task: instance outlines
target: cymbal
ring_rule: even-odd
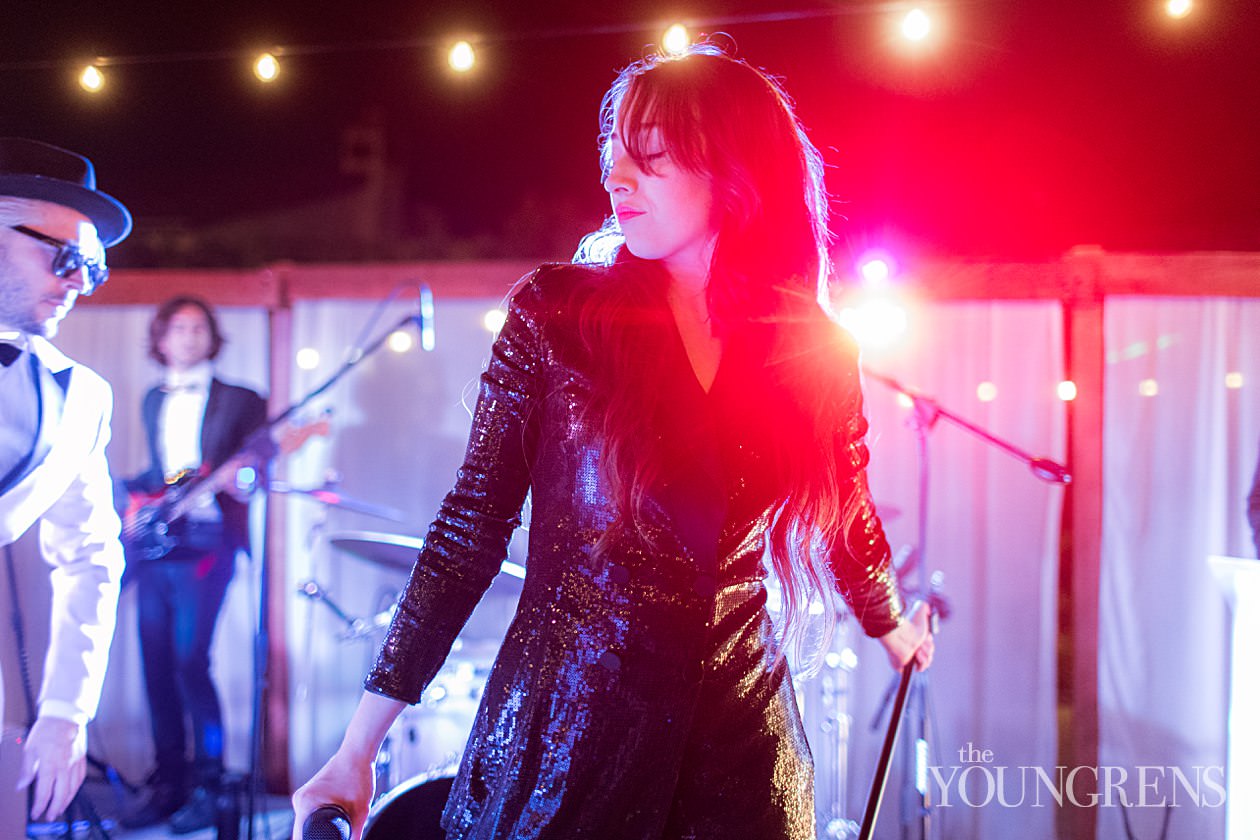
[[[424,543],[423,538],[368,531],[345,531],[330,535],[328,542],[338,549],[387,568],[407,572],[411,570]]]
[[[346,531],[332,534],[328,539],[334,547],[389,569],[410,572],[424,543],[423,538],[378,532],[358,531]],[[523,566],[506,559],[501,568],[501,572],[523,580],[525,571]]]
[[[285,494],[294,494],[307,496],[325,505],[400,523],[407,523],[411,520],[406,513],[393,508],[363,501],[347,495],[327,484],[311,488],[297,488],[280,481],[273,481],[270,486],[270,492]]]

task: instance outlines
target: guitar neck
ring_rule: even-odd
[[[167,508],[167,521],[173,521],[183,516],[209,498],[233,486],[240,469],[251,461],[251,457],[245,449],[236,453],[206,477],[187,486],[172,500]],[[286,455],[298,449],[312,436],[327,434],[330,426],[327,413],[321,419],[296,427],[284,429],[274,441],[279,455]]]
[[[211,498],[234,484],[236,475],[243,463],[239,458],[234,457],[218,467],[206,477],[188,486],[181,491],[176,491],[178,495],[169,505],[165,515],[169,522],[182,517]]]

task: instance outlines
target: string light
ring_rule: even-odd
[[[1166,12],[1171,18],[1179,19],[1187,17],[1193,9],[1193,5],[1192,0],[1167,0],[1165,7]]]
[[[1234,371],[1225,374],[1225,388],[1233,390],[1242,389],[1244,382],[1244,378],[1241,372]]]
[[[901,32],[906,39],[917,42],[924,41],[932,32],[932,21],[929,15],[922,8],[914,8],[903,17],[901,24]]]
[[[1070,380],[1066,380],[1059,382],[1056,388],[1056,392],[1059,399],[1065,402],[1069,402],[1076,399],[1078,391],[1076,384]]]
[[[394,352],[400,354],[409,351],[414,345],[414,341],[410,332],[403,330],[397,330],[390,334],[387,341],[389,349]]]
[[[491,309],[484,314],[482,321],[484,327],[490,332],[496,334],[501,330],[506,320],[506,313],[500,309]]]
[[[458,73],[464,73],[470,71],[476,63],[476,55],[472,46],[467,40],[460,40],[451,47],[448,56],[449,66]]]
[[[82,69],[78,77],[78,83],[83,90],[94,94],[99,92],[103,89],[105,82],[105,76],[97,65],[88,65]]]
[[[262,52],[255,60],[253,64],[253,72],[257,79],[264,83],[269,83],[275,80],[279,76],[280,67],[278,59],[273,53],[267,52]]]
[[[997,396],[997,388],[995,384],[988,381],[979,383],[977,387],[977,397],[980,402],[991,402],[995,400]]]
[[[299,369],[309,371],[316,369],[319,365],[320,361],[320,353],[314,348],[306,347],[297,351],[295,358],[295,363]]]
[[[1159,390],[1157,381],[1154,379],[1145,379],[1140,382],[1138,386],[1138,391],[1141,396],[1152,397],[1158,395]]]
[[[207,50],[168,54],[123,55],[100,58],[92,65],[79,70],[78,83],[86,92],[99,92],[106,82],[101,67],[125,64],[152,65],[192,62],[249,60],[259,81],[273,81],[279,73],[279,56],[310,55],[391,50],[432,50],[446,53],[447,62],[454,71],[462,74],[472,70],[478,58],[470,41],[460,40],[452,45],[448,38],[422,36],[357,43],[291,44],[262,55],[253,55],[244,60],[239,52]],[[871,4],[867,7],[850,3],[839,3],[811,9],[720,15],[691,21],[694,31],[718,31],[726,27],[809,20],[865,13],[880,13],[885,4]],[[478,37],[478,43],[515,42],[526,40],[549,40],[652,31],[653,26],[633,22],[599,27],[583,26],[559,27]],[[899,37],[919,48],[940,39],[942,28],[938,15],[942,5],[925,3],[892,18]],[[661,49],[671,55],[683,50],[692,42],[692,29],[675,22],[661,36]],[[1161,0],[1161,7],[1170,18],[1183,18],[1195,11],[1193,0]],[[0,70],[45,69],[57,63],[45,59],[17,61],[0,60]]]
[[[664,33],[661,40],[661,46],[665,53],[672,55],[681,55],[691,45],[692,40],[688,30],[682,23],[674,23]]]

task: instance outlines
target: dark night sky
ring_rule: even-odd
[[[944,2],[948,31],[934,54],[912,58],[899,53],[878,4],[749,0],[598,4],[570,2],[320,2],[116,3],[103,6],[19,0],[0,30],[0,133],[37,137],[85,152],[97,161],[102,186],[131,206],[139,223],[180,218],[194,224],[300,203],[347,187],[336,166],[343,128],[375,112],[385,127],[390,162],[405,172],[406,201],[439,209],[457,234],[500,233],[528,198],[544,208],[563,205],[596,225],[606,207],[594,159],[597,101],[618,68],[638,56],[670,17],[709,19],[795,9],[844,8],[853,12],[790,22],[723,23],[743,57],[782,76],[831,168],[828,184],[838,200],[835,232],[854,248],[875,243],[944,254],[1047,258],[1083,242],[1115,250],[1260,250],[1260,57],[1260,3],[1199,1],[1197,14],[1175,26],[1162,16],[1158,0]],[[285,60],[281,82],[265,88],[252,80],[246,56],[257,46],[377,44],[442,37],[456,30],[483,35],[477,72],[452,80],[441,50],[371,49],[298,55]],[[221,52],[241,57],[112,67],[108,93],[90,100],[72,82],[75,56],[167,56]],[[545,29],[605,27],[644,23],[642,32],[540,37]],[[125,243],[115,262],[126,264]]]

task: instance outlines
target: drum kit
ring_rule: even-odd
[[[454,643],[447,660],[426,689],[420,702],[403,710],[388,732],[376,759],[376,790],[385,792],[374,804],[362,840],[382,840],[444,838],[439,819],[501,639],[481,638],[467,630]],[[396,577],[409,574],[425,541],[421,537],[367,530],[346,530],[327,533],[325,540],[332,550],[355,558]],[[324,606],[344,625],[335,638],[344,643],[366,640],[379,643],[396,610],[400,589],[385,609],[368,616],[356,616],[344,609],[320,583],[310,578],[298,585],[298,594]],[[408,520],[403,512],[350,497],[329,485],[311,489],[298,489],[281,484],[272,491],[310,497],[321,504],[400,523]],[[491,592],[503,591],[510,597],[519,593],[519,581],[524,578],[524,567],[506,559]]]

